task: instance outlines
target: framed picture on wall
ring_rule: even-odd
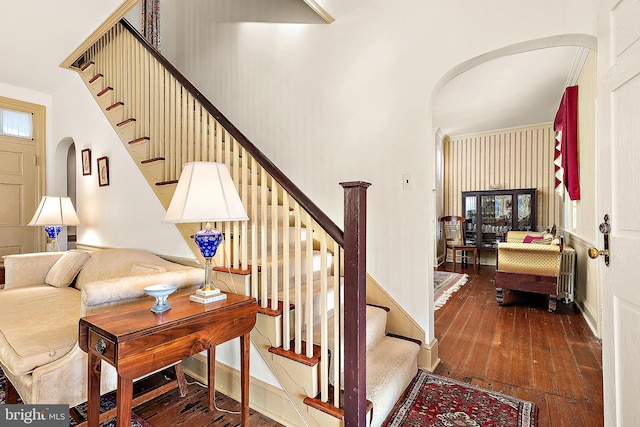
[[[109,172],[108,157],[104,156],[97,159],[98,181],[100,187],[109,185]]]
[[[84,176],[89,175],[91,175],[91,150],[89,149],[84,149],[81,151],[82,169],[82,173]]]

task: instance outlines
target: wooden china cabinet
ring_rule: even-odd
[[[498,241],[504,241],[507,232],[511,230],[518,230],[523,231],[536,230],[536,188],[526,189],[493,190],[483,191],[470,191],[462,192],[462,207],[463,215],[466,219],[465,226],[465,241],[467,245],[474,245],[480,249],[496,249]]]

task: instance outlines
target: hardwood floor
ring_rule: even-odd
[[[559,301],[556,313],[548,313],[546,296],[512,292],[501,308],[496,304],[494,280],[495,268],[483,266],[475,272],[471,266],[463,270],[458,263],[456,271],[469,274],[469,281],[440,309],[435,312],[435,335],[439,342],[439,356],[442,361],[434,373],[533,402],[539,407],[539,426],[603,426],[602,355],[601,341],[594,337],[575,304],[566,305]],[[447,264],[439,269],[452,271],[452,264]]]
[[[180,397],[178,389],[172,391],[134,408],[134,412],[154,427],[196,426],[201,427],[221,426],[230,427],[241,426],[240,403],[217,391],[215,402],[217,407],[224,410],[239,412],[235,415],[216,410],[211,412],[208,411],[208,396],[207,389],[197,384],[192,383],[193,379],[186,377],[189,384],[187,397]],[[249,420],[250,427],[283,427],[284,426],[251,409]],[[139,386],[152,386],[163,380],[156,376],[155,378],[147,379],[148,383]],[[170,370],[164,374],[171,375],[172,371]]]

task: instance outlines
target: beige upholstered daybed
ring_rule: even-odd
[[[26,404],[68,404],[71,408],[87,400],[87,355],[78,347],[78,323],[82,316],[129,304],[144,303],[141,299],[146,298],[151,308],[153,300],[144,293],[143,288],[151,284],[176,283],[182,290],[190,292],[204,281],[204,270],[167,261],[146,251],[133,249],[110,249],[91,252],[76,251],[11,255],[4,258],[6,281],[4,289],[0,291],[0,365],[8,380],[8,397],[15,396],[15,390]],[[113,368],[103,362],[101,392],[105,393],[116,389],[116,374]]]
[[[560,273],[563,246],[559,240],[555,241],[553,236],[541,233],[510,231],[507,235],[507,241],[498,243],[498,250],[495,282],[497,303],[502,305],[504,301],[504,289],[544,294],[549,296],[548,311],[555,312],[558,293],[558,280]]]

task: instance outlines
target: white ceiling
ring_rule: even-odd
[[[76,0],[44,1],[40,0],[0,0],[0,58],[0,83],[6,84],[49,94],[53,94],[73,72],[59,67],[60,63],[94,30],[98,27],[113,10],[120,4],[122,0],[104,0],[98,1]]]
[[[536,50],[503,57],[483,63],[455,77],[444,86],[434,103],[433,116],[433,124],[445,135],[453,136],[548,122],[553,121],[565,87],[576,83],[571,81],[584,63],[584,55],[585,49],[573,46],[564,46]]]
[[[456,135],[552,121],[562,93],[580,49],[576,47],[557,47],[508,56],[484,63],[452,79],[441,91],[434,105],[434,127],[439,127],[446,135]],[[114,9],[120,5],[121,0],[88,1],[84,0],[61,0],[54,2],[43,2],[39,0],[0,0],[0,6],[5,13],[0,13],[0,59],[3,65],[0,69],[0,83],[11,85],[49,94],[54,94],[73,73],[58,66]],[[366,0],[351,0],[350,4],[352,8],[362,7]],[[336,11],[328,7],[330,13]],[[292,0],[279,0],[285,3]]]

